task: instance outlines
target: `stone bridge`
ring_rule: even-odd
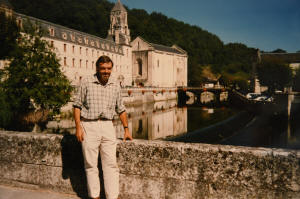
[[[300,151],[277,149],[243,147],[219,145],[178,143],[162,141],[155,141],[136,140],[126,143],[119,141],[117,155],[120,172],[120,191],[122,199],[166,199],[249,198],[300,198]],[[0,131],[0,183],[29,188],[54,190],[59,192],[75,194],[82,198],[86,198],[86,182],[80,145],[76,140],[74,135],[38,134],[26,132],[14,132]]]
[[[217,103],[221,102],[225,97],[227,100],[228,94],[228,89],[224,87],[219,85],[215,85],[214,87],[179,87],[178,90],[178,94],[179,104],[184,104],[186,100],[190,97],[192,97],[187,93],[193,93],[193,97],[195,97],[195,103],[202,104],[207,103],[205,102],[207,101],[202,99],[206,97],[204,94],[208,95],[206,94],[212,93],[214,101]]]

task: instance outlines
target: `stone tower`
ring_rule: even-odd
[[[118,0],[118,1],[115,5],[111,11],[110,18],[110,28],[108,31],[108,36],[109,38],[113,38],[116,43],[118,44],[122,44],[129,45],[129,44],[131,40],[130,35],[130,31],[128,27],[127,15],[127,11],[126,10],[120,1],[121,0]]]

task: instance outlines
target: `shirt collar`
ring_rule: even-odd
[[[103,85],[104,86],[109,85],[114,83],[114,78],[112,76],[111,74],[108,80],[107,84]],[[93,76],[93,82],[99,84],[101,84],[102,85],[100,81],[98,80],[96,72]]]

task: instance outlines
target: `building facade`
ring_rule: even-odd
[[[13,11],[12,7],[7,0],[0,0],[0,8],[6,13],[12,13],[15,17],[18,25],[21,27],[25,20],[29,19],[33,23],[38,23],[43,29],[47,30],[47,34],[43,38],[54,46],[57,56],[59,57],[62,70],[71,81],[73,85],[77,85],[80,81],[82,77],[94,73],[96,60],[102,55],[106,55],[112,58],[114,65],[112,75],[119,81],[121,86],[136,86],[140,85],[162,87],[187,86],[187,53],[183,50],[175,45],[171,47],[149,43],[139,37],[131,41],[130,31],[128,27],[127,15],[127,11],[119,0],[117,2],[111,11],[110,18],[110,27],[108,31],[108,35],[106,39],[75,30],[46,21],[21,14]],[[1,61],[0,66],[3,67],[5,62]],[[139,48],[139,45],[144,46],[143,48]]]

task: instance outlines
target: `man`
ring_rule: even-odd
[[[96,74],[87,77],[82,80],[73,104],[74,110],[74,116],[76,127],[76,136],[78,141],[82,143],[82,148],[87,179],[87,184],[89,197],[97,199],[100,194],[100,183],[98,171],[98,155],[100,150],[104,181],[105,193],[107,199],[117,199],[119,194],[119,171],[116,159],[116,136],[112,121],[115,112],[117,112],[124,127],[124,135],[123,142],[127,139],[133,140],[128,129],[127,115],[123,103],[121,95],[121,87],[110,77],[113,66],[113,61],[107,56],[101,56],[96,63]]]

